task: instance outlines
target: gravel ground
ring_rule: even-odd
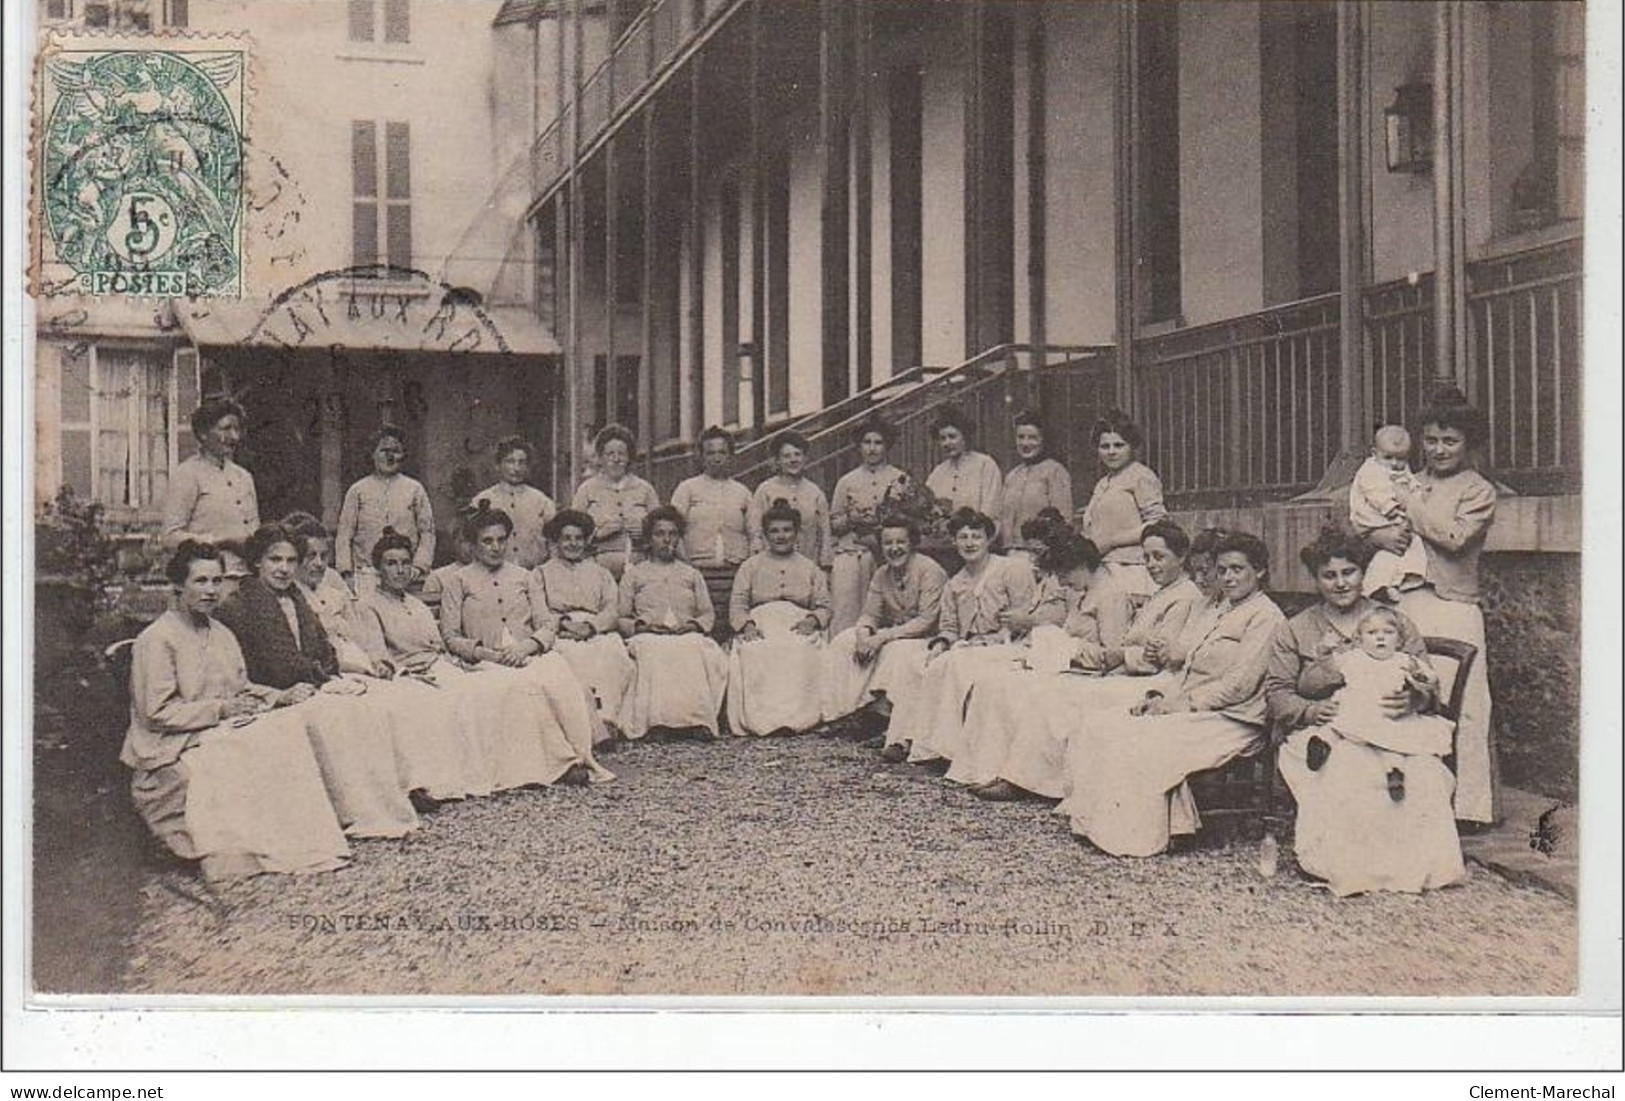
[[[1469,884],[1421,896],[1379,895],[1340,900],[1286,870],[1268,882],[1255,871],[1257,845],[1227,841],[1148,861],[1110,859],[1077,841],[1042,804],[984,804],[916,767],[888,764],[846,739],[810,737],[634,745],[607,759],[620,780],[590,789],[520,791],[442,807],[405,840],[359,842],[351,868],[309,878],[264,877],[213,893],[180,870],[149,873],[123,988],[134,992],[236,994],[529,994],[1566,995],[1576,986],[1576,916],[1568,901],[1473,868]]]

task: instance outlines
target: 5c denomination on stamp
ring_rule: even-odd
[[[240,296],[243,288],[244,128],[247,54],[234,40],[181,38],[152,40],[87,40],[53,44],[41,55],[35,224],[37,259],[34,284],[38,292],[169,297]]]

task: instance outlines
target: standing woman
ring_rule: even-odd
[[[940,604],[938,632],[928,645],[929,659],[919,691],[895,707],[887,733],[886,759],[919,763],[941,758],[954,760],[963,730],[963,704],[974,677],[988,668],[1010,663],[1021,655],[1012,644],[1007,619],[1009,613],[1030,611],[1034,603],[1034,573],[1026,562],[991,553],[996,524],[990,516],[963,508],[950,519],[950,529],[964,565],[946,584]]]
[[[449,651],[468,662],[490,661],[523,671],[545,698],[565,738],[568,751],[555,759],[556,772],[544,782],[579,783],[613,778],[592,758],[591,745],[603,739],[602,725],[587,689],[575,676],[567,662],[554,651],[558,620],[548,609],[539,576],[508,561],[507,546],[513,523],[502,510],[482,507],[469,519],[464,531],[474,549],[474,561],[450,576],[444,587],[439,625]]]
[[[858,621],[869,585],[876,567],[873,545],[878,537],[878,521],[889,492],[908,483],[908,474],[887,462],[887,452],[895,437],[893,427],[876,417],[861,423],[853,434],[861,464],[837,480],[830,503],[830,531],[835,538],[833,563],[830,577],[831,603],[830,635],[837,635]]]
[[[1291,731],[1279,751],[1280,772],[1299,806],[1294,829],[1294,850],[1301,869],[1326,881],[1337,896],[1380,889],[1413,892],[1463,881],[1466,875],[1452,809],[1455,780],[1439,756],[1397,753],[1340,736],[1332,727],[1338,715],[1343,676],[1338,667],[1338,657],[1357,648],[1357,624],[1379,605],[1361,592],[1372,549],[1355,535],[1330,529],[1302,550],[1300,557],[1313,578],[1321,600],[1280,627],[1272,644],[1265,689],[1271,716]],[[1398,650],[1426,662],[1425,642],[1413,623],[1402,617]],[[1404,693],[1383,704],[1395,718],[1433,702],[1430,692]],[[1404,786],[1399,799],[1392,794],[1389,775],[1400,759]]]
[[[604,724],[620,729],[621,707],[635,670],[618,630],[618,585],[607,569],[589,556],[594,527],[591,516],[569,508],[553,517],[547,525],[546,538],[556,553],[537,569],[549,613],[558,619],[556,649],[593,696]]]
[[[696,569],[676,557],[683,533],[683,518],[674,507],[666,506],[650,512],[643,523],[650,558],[629,566],[621,578],[619,592],[619,625],[637,669],[623,706],[623,734],[630,739],[640,739],[653,729],[685,730],[702,729],[712,738],[716,737],[727,684],[728,662],[722,650],[711,637],[715,613],[703,578]]]
[[[671,503],[685,521],[681,556],[702,573],[714,607],[727,608],[734,575],[751,552],[749,522],[751,491],[729,474],[733,452],[733,437],[722,427],[710,426],[701,435],[699,443],[702,472],[681,482],[673,493]],[[719,640],[727,633],[726,622],[717,624]]]
[[[1010,550],[1025,550],[1024,525],[1036,519],[1045,508],[1052,508],[1069,521],[1074,511],[1072,481],[1066,466],[1046,455],[1043,425],[1036,411],[1027,411],[1017,415],[1014,421],[1014,442],[1017,461],[1005,477],[1002,495],[1003,505],[998,525]]]
[[[953,406],[944,406],[932,429],[943,457],[927,478],[926,486],[934,496],[948,500],[954,511],[968,509],[994,519],[994,539],[1010,538],[1011,533],[998,530],[997,523],[1003,512],[1002,492],[1003,479],[996,462],[988,455],[972,448],[970,419],[963,411]]]
[[[336,652],[295,579],[304,540],[277,523],[258,528],[245,547],[245,561],[254,575],[242,582],[236,595],[219,608],[218,619],[236,636],[250,681],[284,691],[286,701],[300,705],[333,807],[349,835],[398,837],[416,828],[419,820],[408,796],[408,740],[395,738],[383,710],[359,698],[366,691],[363,682],[340,677]]]
[[[414,538],[414,564],[417,580],[426,576],[433,565],[436,542],[435,525],[430,500],[423,485],[401,471],[408,450],[404,429],[387,424],[372,435],[370,451],[374,472],[352,484],[345,494],[338,522],[335,552],[335,567],[360,596],[373,590],[377,581],[371,567],[371,550],[387,526]]]
[[[219,554],[211,545],[183,539],[165,570],[176,593],[176,605],[140,632],[132,650],[130,722],[120,760],[133,770],[131,790],[135,808],[156,837],[180,858],[199,861],[204,879],[213,882],[267,872],[300,873],[327,870],[343,865],[350,855],[309,741],[303,716],[288,707],[303,694],[251,684],[234,634],[211,618],[218,604],[223,572]]]
[[[1224,601],[1222,611],[1194,645],[1176,682],[1149,691],[1132,708],[1099,714],[1087,741],[1068,747],[1066,798],[1057,810],[1070,816],[1072,829],[1112,856],[1151,856],[1165,851],[1173,833],[1194,833],[1200,823],[1186,781],[1191,774],[1218,767],[1262,746],[1267,720],[1263,683],[1274,633],[1285,620],[1277,605],[1262,591],[1268,568],[1267,549],[1258,537],[1239,533],[1226,536],[1217,547],[1215,567]]]
[[[191,416],[191,425],[199,452],[175,466],[165,497],[162,536],[165,545],[174,548],[185,540],[221,542],[228,540],[246,540],[260,524],[254,476],[233,461],[243,438],[245,415],[243,408],[231,398],[222,396],[205,399]]]
[[[509,542],[509,558],[524,569],[534,569],[547,558],[548,544],[544,529],[557,510],[554,501],[541,490],[528,484],[531,463],[535,452],[534,444],[516,435],[502,438],[494,448],[499,478],[499,482],[476,495],[471,503],[475,508],[482,499],[507,513],[514,524],[514,533]]]
[[[597,544],[596,559],[618,579],[628,562],[635,560],[634,538],[640,533],[644,518],[660,504],[657,493],[651,484],[628,470],[636,445],[635,436],[623,426],[612,424],[602,429],[593,440],[599,472],[583,480],[573,496],[572,507],[589,515],[594,519]]]
[[[1139,428],[1124,414],[1114,411],[1096,422],[1093,431],[1098,456],[1105,472],[1096,484],[1081,520],[1081,533],[1095,544],[1122,587],[1133,595],[1149,595],[1156,589],[1146,570],[1140,540],[1144,526],[1167,516],[1160,479],[1151,469],[1135,458],[1144,440]]]
[[[1467,683],[1455,740],[1456,768],[1455,817],[1473,824],[1490,824],[1499,820],[1498,775],[1493,738],[1484,617],[1480,605],[1479,558],[1495,513],[1498,491],[1473,465],[1471,451],[1484,440],[1484,418],[1457,392],[1447,394],[1420,418],[1424,468],[1417,476],[1417,487],[1402,498],[1410,525],[1379,529],[1368,537],[1378,548],[1402,555],[1412,537],[1421,539],[1427,553],[1426,577],[1403,584],[1398,607],[1423,634],[1457,639],[1479,648]]]
[[[830,506],[823,490],[803,473],[809,444],[807,438],[796,431],[786,431],[776,435],[772,448],[778,472],[761,482],[753,494],[748,522],[753,554],[766,549],[763,519],[765,512],[781,498],[799,513],[802,520],[796,550],[822,568],[830,569],[833,559],[833,545],[830,527]]]
[[[815,727],[822,718],[823,639],[830,608],[829,585],[821,568],[796,550],[801,518],[794,508],[781,498],[762,515],[767,550],[752,556],[741,567],[733,586],[729,618],[735,634],[729,658],[728,712],[734,734],[800,733]]]

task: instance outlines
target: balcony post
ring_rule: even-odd
[[[834,404],[849,393],[850,349],[850,229],[849,222],[850,130],[848,81],[850,77],[849,20],[851,13],[847,0],[820,0],[820,161],[822,170],[821,223],[822,405]]]
[[[854,195],[855,343],[856,390],[866,390],[873,382],[872,161],[871,111],[873,25],[869,4],[852,5],[854,59],[853,74],[856,103],[852,114]]]
[[[1024,6],[1021,16],[1025,22],[1029,77],[1027,92],[1028,142],[1026,153],[1028,168],[1028,286],[1029,338],[1036,352],[1032,361],[1037,367],[1047,364],[1047,220],[1046,52],[1045,11]]]
[[[1462,110],[1464,33],[1462,4],[1457,0],[1443,0],[1435,6],[1433,123],[1434,127],[1433,173],[1434,180],[1435,332],[1434,390],[1454,386],[1465,388],[1465,247]]]
[[[1368,121],[1365,55],[1366,0],[1342,0],[1338,6],[1338,116],[1340,155],[1338,164],[1340,296],[1339,307],[1340,360],[1339,394],[1341,447],[1352,455],[1363,449],[1369,432],[1369,366],[1366,358],[1363,302],[1371,276],[1366,155]]]
[[[1137,28],[1136,0],[1120,0],[1118,7],[1118,42],[1114,102],[1114,181],[1113,196],[1115,259],[1115,404],[1126,413],[1134,414],[1135,342],[1138,314],[1139,281],[1136,276],[1139,248],[1134,184],[1137,177],[1137,119],[1138,115]]]
[[[661,99],[657,96],[651,98],[643,111],[643,173],[641,203],[642,232],[641,309],[641,366],[637,378],[639,418],[636,428],[650,458],[650,471],[652,475],[655,428],[652,404],[652,375],[655,368],[655,336],[653,318],[654,287],[656,276],[654,229],[655,221],[654,205],[659,179],[656,160],[657,112]]]
[[[696,439],[705,426],[704,399],[705,340],[704,319],[704,237],[703,196],[701,172],[703,147],[700,136],[704,54],[696,52],[690,60],[690,86],[687,155],[687,186],[686,219],[689,229],[688,280],[689,359],[688,370],[691,432],[686,434]]]
[[[765,300],[766,276],[766,191],[762,133],[764,88],[762,79],[761,0],[751,0],[747,14],[749,38],[749,74],[750,216],[753,229],[750,262],[750,340],[755,353],[750,357],[751,383],[751,414],[755,431],[761,434],[767,418],[766,384],[768,311]]]
[[[581,412],[580,408],[582,344],[581,335],[584,205],[579,173],[582,132],[581,98],[584,55],[584,0],[573,0],[571,10],[571,32],[573,37],[571,119],[572,126],[568,190],[570,230],[568,236],[569,274],[567,339],[565,343],[564,399],[566,412],[565,432],[567,452],[565,489],[572,491],[582,477]]]

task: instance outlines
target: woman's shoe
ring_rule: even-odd
[[[1018,801],[1024,798],[1027,793],[1017,786],[1003,779],[996,779],[988,783],[972,786],[969,790],[976,798],[988,801]]]
[[[881,753],[881,758],[888,763],[902,763],[907,760],[910,748],[907,742],[900,742],[885,747]]]

